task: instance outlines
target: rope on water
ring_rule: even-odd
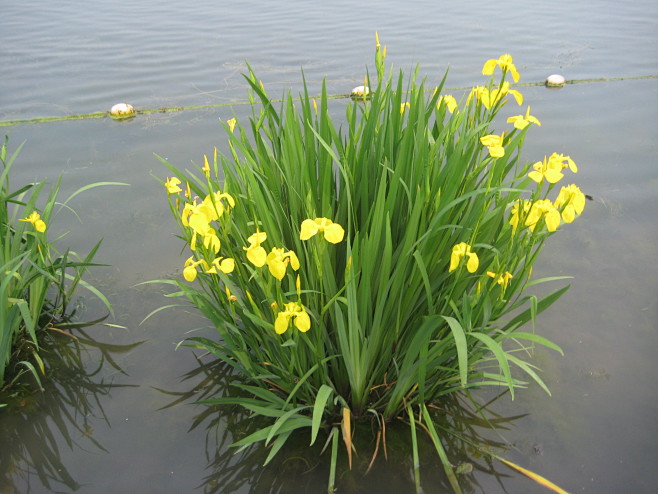
[[[250,101],[232,101],[232,102],[213,104],[207,104],[188,106],[176,106],[136,110],[134,114],[128,116],[118,117],[111,115],[110,111],[98,112],[59,116],[41,117],[37,117],[26,119],[0,120],[0,127],[13,126],[27,124],[45,123],[72,120],[80,120],[104,118],[111,118],[118,120],[133,118],[136,115],[141,115],[159,113],[182,112],[180,111],[227,107],[250,104]],[[658,75],[647,75],[645,76],[636,76],[624,77],[580,79],[566,80],[564,84],[576,84],[620,81],[650,79],[657,79]],[[519,83],[514,85],[515,87],[542,86],[546,85],[545,81],[535,82]],[[328,99],[346,99],[351,97],[350,93],[346,94],[336,94],[327,96]],[[452,91],[457,90],[469,90],[472,86],[457,87],[445,88]],[[280,102],[280,99],[273,99],[272,102]]]

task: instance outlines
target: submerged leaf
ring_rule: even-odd
[[[559,494],[569,494],[568,492],[556,485],[552,482],[543,477],[512,462],[501,458],[497,458],[502,462],[508,466],[518,471],[529,478],[533,480],[539,484]]]

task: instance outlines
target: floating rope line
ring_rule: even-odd
[[[13,126],[27,124],[44,123],[60,121],[111,118],[115,120],[133,119],[136,115],[143,115],[157,113],[161,113],[180,112],[190,110],[218,108],[251,104],[249,101],[235,101],[225,103],[195,105],[191,106],[177,106],[148,109],[137,109],[133,115],[120,117],[112,116],[109,111],[60,116],[42,117],[37,117],[26,119],[4,120],[0,120],[0,127]],[[638,76],[607,78],[598,78],[566,80],[564,84],[577,84],[633,80],[652,79],[657,79],[658,75],[647,75],[645,76]],[[517,83],[514,87],[546,86],[545,80],[540,82]],[[328,99],[347,99],[352,97],[351,93],[345,94],[336,94],[327,96]],[[451,91],[460,90],[467,90],[472,88],[472,86],[462,86],[458,87],[444,88]],[[279,102],[284,101],[281,99],[273,99],[272,102]]]

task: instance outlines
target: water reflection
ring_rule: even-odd
[[[291,492],[326,492],[329,469],[329,450],[323,452],[323,440],[319,438],[316,445],[309,446],[309,433],[292,434],[284,449],[266,467],[262,466],[270,450],[260,445],[238,452],[229,445],[270,423],[250,415],[239,406],[222,407],[201,404],[188,430],[205,429],[206,476],[196,488],[205,494],[247,493],[252,494],[279,494]],[[503,438],[502,433],[514,428],[514,422],[527,415],[504,416],[490,409],[492,405],[507,394],[502,392],[479,406],[466,395],[453,395],[436,404],[432,410],[448,456],[459,473],[458,479],[464,493],[485,492],[480,480],[487,478],[487,486],[496,483],[506,492],[505,479],[519,476],[488,455],[487,451],[503,456],[514,447]],[[377,424],[359,423],[355,431],[359,449],[354,459],[353,470],[348,470],[346,458],[339,457],[337,485],[340,492],[355,494],[377,492],[415,492],[412,457],[408,424],[401,420],[386,425],[386,448],[381,442],[377,450]],[[195,383],[190,390],[182,392],[158,390],[174,398],[164,409],[224,395],[237,380],[230,366],[220,361],[205,362],[198,358],[198,366],[183,376],[181,380]],[[419,436],[421,484],[424,493],[453,492],[429,437],[421,432]]]
[[[5,493],[40,491],[42,486],[50,491],[65,488],[69,491],[76,491],[81,487],[62,460],[59,449],[65,446],[71,449],[94,450],[110,453],[94,437],[94,423],[100,420],[109,426],[110,422],[103,409],[102,401],[110,396],[113,389],[124,387],[136,387],[136,385],[114,383],[113,379],[104,377],[106,366],[112,367],[112,372],[126,374],[116,363],[115,357],[119,354],[128,352],[143,343],[138,342],[127,345],[113,345],[99,342],[83,330],[77,330],[75,336],[50,331],[42,345],[46,377],[42,379],[43,391],[24,394],[15,393],[1,398],[9,405],[0,410],[0,443],[2,447],[0,458],[0,492]]]

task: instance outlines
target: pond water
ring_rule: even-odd
[[[169,309],[142,323],[148,312],[168,303],[159,286],[138,283],[179,273],[183,259],[162,188],[154,178],[167,175],[153,152],[181,165],[199,161],[223,142],[218,121],[245,114],[246,85],[241,76],[247,60],[272,94],[300,87],[302,67],[313,92],[326,75],[330,93],[341,94],[362,83],[365,65],[372,67],[374,31],[378,29],[390,61],[405,70],[420,62],[422,74],[437,82],[449,67],[448,88],[481,84],[481,63],[504,53],[513,53],[524,82],[540,82],[553,72],[572,79],[626,78],[569,85],[557,91],[534,85],[521,89],[543,125],[526,140],[525,152],[531,161],[556,151],[571,155],[580,167],[576,182],[591,196],[584,215],[549,242],[537,270],[543,275],[573,275],[571,290],[539,320],[538,331],[561,346],[566,356],[538,350],[534,358],[553,394],[549,397],[535,385],[518,393],[514,402],[494,389],[475,394],[504,427],[493,433],[465,416],[461,424],[482,441],[500,446],[507,459],[542,474],[570,492],[653,493],[658,482],[658,404],[656,352],[658,348],[658,136],[654,119],[658,109],[658,78],[631,79],[638,76],[655,76],[658,65],[658,5],[655,1],[454,2],[328,1],[323,3],[247,1],[222,5],[208,0],[188,2],[95,2],[4,1],[0,21],[0,122],[103,111],[124,100],[139,108],[235,103],[229,106],[144,115],[128,121],[104,119],[4,125],[12,149],[27,140],[14,171],[13,184],[63,175],[65,193],[95,181],[123,181],[129,186],[99,188],[72,201],[82,222],[64,211],[54,227],[70,233],[59,243],[85,253],[102,236],[104,243],[96,259],[111,266],[94,270],[91,279],[114,304],[113,326],[88,327],[80,355],[69,344],[51,364],[60,371],[44,392],[25,401],[22,413],[0,412],[0,492],[32,493],[195,492],[229,493],[324,492],[327,472],[326,457],[307,453],[305,438],[276,464],[262,469],[262,450],[234,456],[228,445],[250,422],[234,410],[222,413],[189,404],[204,393],[221,393],[229,377],[220,367],[200,365],[191,349],[175,347],[190,331],[204,326],[204,320],[187,308]],[[499,463],[490,464],[460,443],[448,444],[453,458],[474,463],[474,472],[460,477],[465,492],[549,492]],[[339,492],[413,492],[410,455],[402,439],[387,463],[380,459],[366,478],[359,471],[339,479]],[[425,492],[449,492],[437,459],[427,448],[421,471]],[[101,313],[91,296],[80,301],[80,312],[92,319]],[[347,103],[336,99],[337,113]]]

